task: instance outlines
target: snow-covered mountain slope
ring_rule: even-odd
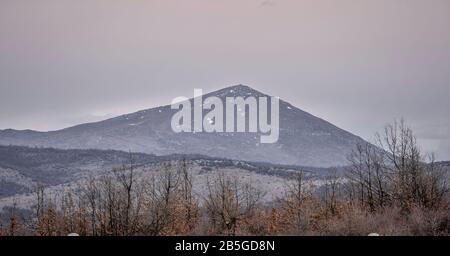
[[[87,150],[77,149],[66,150],[46,148],[33,148],[18,146],[0,146],[0,198],[15,197],[26,195],[30,196],[38,184],[50,188],[59,189],[69,186],[76,188],[80,182],[89,178],[111,173],[113,168],[132,165],[143,172],[150,172],[164,169],[168,163],[175,170],[177,164],[184,162],[194,170],[193,174],[199,186],[203,186],[204,179],[217,171],[237,174],[241,173],[242,177],[253,178],[259,187],[262,179],[266,183],[270,183],[270,180],[283,180],[288,179],[300,169],[319,178],[330,173],[330,169],[322,168],[277,165],[266,163],[257,163],[195,155],[178,155],[158,156],[139,153],[132,153],[120,151]]]
[[[301,110],[284,101],[280,100],[280,134],[278,142],[273,144],[260,144],[260,134],[249,133],[174,133],[171,128],[171,119],[176,110],[172,110],[170,105],[145,110],[94,123],[88,123],[56,131],[46,132],[7,130],[0,131],[0,145],[13,145],[51,147],[65,149],[109,149],[138,152],[160,155],[175,154],[198,154],[231,159],[282,164],[323,167],[345,165],[347,156],[357,143],[366,143],[362,139],[323,120]],[[204,98],[211,96],[216,96],[220,98],[231,97],[265,96],[266,95],[247,86],[237,85],[206,94]]]

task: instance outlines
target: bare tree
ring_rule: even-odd
[[[388,185],[389,177],[384,165],[384,152],[380,149],[367,143],[357,145],[355,149],[351,154],[348,159],[350,163],[346,176],[348,180],[347,186],[351,199],[357,199],[361,207],[368,207],[372,212],[379,208],[383,208],[389,200]]]
[[[13,204],[11,208],[9,210],[9,224],[7,230],[7,235],[10,236],[15,236],[19,235],[19,232],[22,227],[22,224],[19,217],[17,213],[17,206],[16,202],[13,202]]]
[[[123,200],[124,208],[121,213],[123,221],[122,228],[123,235],[127,235],[134,232],[134,230],[131,230],[130,220],[132,217],[133,203],[134,205],[133,199],[134,199],[133,195],[134,175],[134,171],[135,167],[132,154],[130,152],[129,159],[129,165],[124,165],[120,168],[114,169],[113,172],[117,180],[123,189],[125,198]],[[137,215],[140,213],[134,213]]]
[[[199,206],[198,201],[194,194],[193,189],[193,178],[188,166],[188,164],[184,158],[180,168],[180,185],[179,189],[180,199],[180,212],[179,214],[181,219],[179,221],[181,228],[178,232],[187,233],[193,230],[197,223],[199,215]]]
[[[38,219],[43,215],[45,208],[45,189],[43,185],[38,184],[35,188],[34,192],[35,192],[36,201],[35,208],[35,213],[36,219]]]
[[[340,190],[342,182],[341,182],[340,178],[337,174],[336,170],[333,170],[333,172],[325,178],[324,190],[323,197],[323,201],[325,204],[325,208],[327,213],[330,212],[332,216],[333,215],[337,213],[337,210],[338,200],[340,196]]]
[[[97,182],[92,176],[89,180],[87,185],[84,190],[84,196],[88,202],[90,215],[91,233],[93,236],[97,235],[97,230],[98,220],[97,216],[98,212],[98,201],[100,197],[100,193]]]
[[[179,187],[180,181],[178,173],[172,169],[171,163],[164,163],[162,169],[158,174],[152,176],[149,182],[147,182],[145,193],[146,193],[145,204],[145,210],[144,214],[146,219],[143,225],[143,233],[150,235],[160,235],[165,234],[174,223],[175,221],[175,208],[178,196],[177,191]]]
[[[428,208],[436,208],[440,206],[445,204],[446,199],[449,198],[450,187],[449,184],[450,177],[449,176],[449,170],[444,168],[440,165],[435,162],[435,158],[433,154],[429,156],[428,164],[427,164],[422,167],[424,172],[419,183],[418,194],[422,205]]]
[[[438,170],[434,164],[434,160],[430,165],[425,163],[416,139],[411,128],[407,126],[403,119],[399,122],[396,121],[386,127],[383,134],[377,136],[379,146],[386,151],[385,156],[388,161],[384,166],[389,173],[390,181],[392,185],[392,195],[396,201],[398,201],[403,210],[408,211],[412,206],[416,205],[428,208],[438,206],[443,195],[446,194],[449,186],[441,181],[447,181],[447,178],[443,176],[444,173]]]
[[[262,193],[247,183],[240,183],[236,177],[233,178],[225,175],[224,173],[220,172],[212,183],[208,178],[207,185],[208,193],[205,199],[205,208],[214,228],[218,229],[219,233],[224,231],[228,235],[235,235],[236,233],[239,222],[251,217],[253,215],[258,203],[262,197]]]
[[[286,189],[285,193],[282,198],[279,199],[282,216],[280,225],[284,226],[283,230],[291,230],[296,234],[303,234],[309,226],[310,222],[310,213],[308,212],[310,209],[312,201],[312,192],[313,190],[312,185],[306,178],[305,172],[302,170],[297,173],[295,173],[293,179],[289,180],[286,185]]]

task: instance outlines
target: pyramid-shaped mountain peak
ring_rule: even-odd
[[[176,134],[171,127],[171,121],[174,114],[179,110],[173,109],[168,105],[124,115],[94,123],[82,124],[61,130],[48,132],[18,131],[0,131],[0,145],[14,145],[48,147],[67,149],[110,149],[154,154],[159,155],[182,154],[198,154],[216,157],[257,162],[267,162],[279,164],[324,167],[338,166],[347,164],[347,157],[357,144],[365,143],[362,139],[333,125],[328,122],[303,111],[281,100],[279,116],[279,140],[272,144],[260,144],[260,134],[248,132],[243,133],[227,133],[223,132],[211,133],[206,132],[194,133],[185,132]],[[259,97],[270,96],[245,85],[234,85],[203,95],[204,99],[210,96],[215,96],[223,99],[227,97]]]
[[[211,96],[215,96],[220,98],[227,97],[244,97],[255,96],[253,97],[267,96],[269,96],[261,92],[246,85],[239,84],[239,85],[230,86],[216,91],[214,91],[205,95],[205,97]]]

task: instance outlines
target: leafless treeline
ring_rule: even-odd
[[[303,172],[299,172],[294,179],[286,183],[285,194],[275,202],[268,203],[261,201],[263,194],[251,184],[242,182],[238,178],[219,171],[213,179],[207,180],[205,193],[198,195],[194,192],[189,163],[185,161],[163,165],[160,170],[147,179],[137,175],[135,166],[132,160],[120,168],[114,169],[111,174],[91,179],[77,191],[65,193],[58,202],[47,199],[43,187],[36,188],[36,201],[33,219],[26,221],[21,219],[12,211],[10,221],[3,224],[0,233],[4,235],[36,235],[47,236],[74,233],[87,236],[178,235],[364,235],[375,232],[386,235],[450,235],[450,217],[448,171],[436,165],[431,157],[426,165],[412,131],[403,121],[387,126],[382,134],[377,135],[377,146],[360,144],[349,158],[350,165],[345,175],[330,174],[319,187]]]
[[[439,207],[448,199],[448,171],[439,167],[434,161],[434,156],[429,156],[427,160],[422,156],[418,145],[412,131],[403,120],[387,126],[382,134],[376,134],[378,147],[366,144],[358,146],[349,159],[351,166],[347,176],[350,181],[348,194],[352,200],[359,202],[360,206],[368,209],[373,212],[381,208],[396,206],[400,207],[403,211],[409,211],[413,206],[431,209]]]

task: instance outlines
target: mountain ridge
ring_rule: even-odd
[[[164,164],[186,161],[190,165],[195,164],[201,167],[203,171],[211,171],[230,167],[248,171],[257,175],[271,176],[284,178],[288,178],[296,172],[301,170],[312,174],[316,177],[327,175],[331,170],[324,168],[318,168],[298,166],[288,166],[265,163],[256,163],[230,159],[216,158],[200,155],[175,155],[159,156],[142,153],[127,152],[114,150],[76,149],[35,148],[20,146],[0,146],[0,198],[32,192],[38,184],[48,187],[71,183],[87,178],[110,173],[112,169],[133,163],[133,167],[140,169],[155,167],[150,169],[155,169]]]

